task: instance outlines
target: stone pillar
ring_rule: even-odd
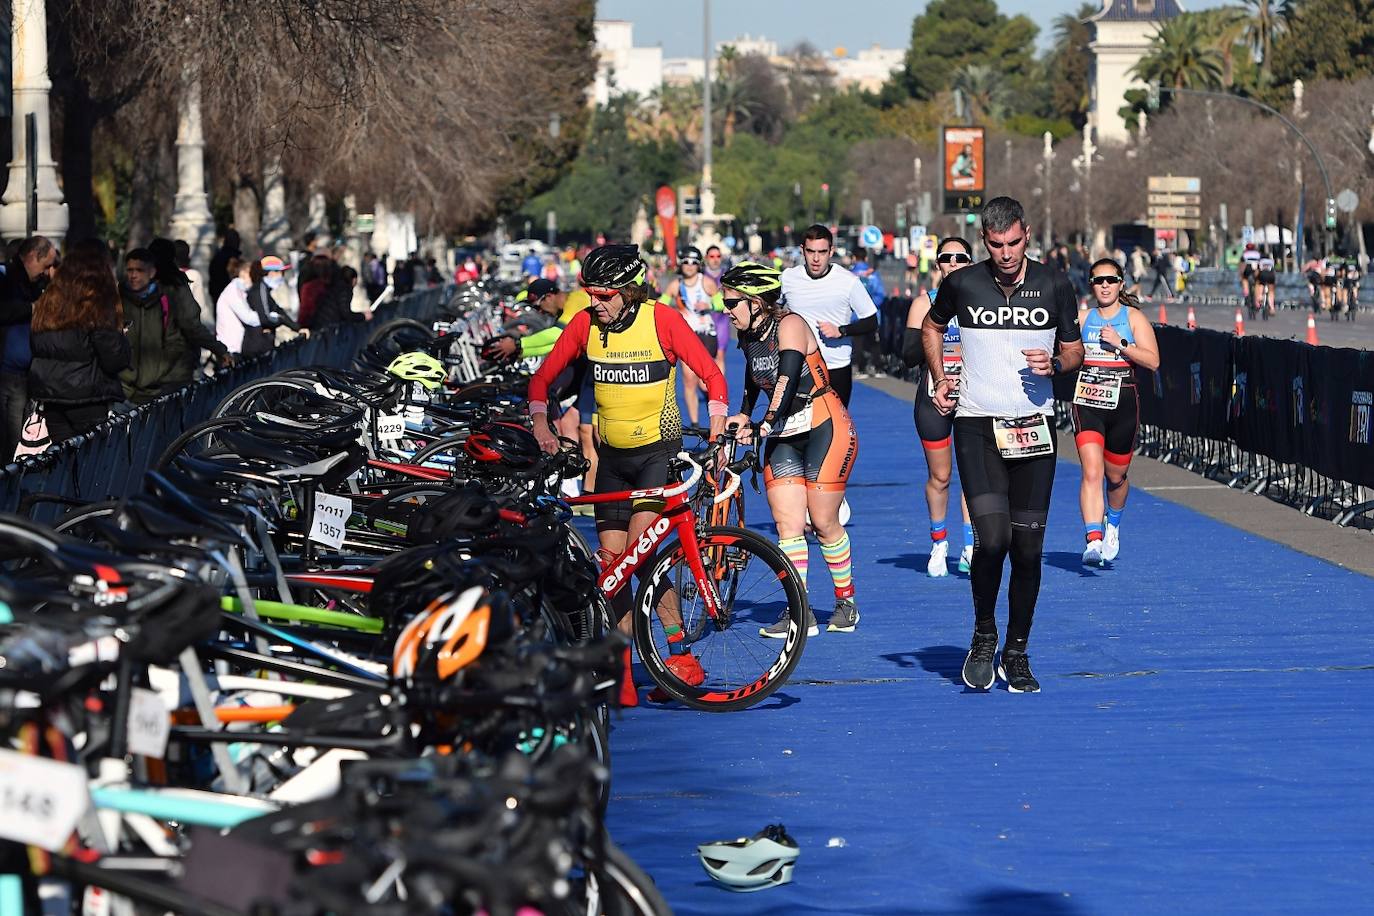
[[[345,211],[343,228],[344,236],[344,245],[347,251],[346,263],[350,266],[361,271],[363,247],[361,236],[358,230],[356,199],[355,195],[349,194],[344,197],[343,202]]]
[[[191,265],[208,283],[208,265],[213,254],[214,226],[205,186],[204,159],[204,141],[201,122],[200,89],[198,80],[188,79],[179,104],[176,146],[177,170],[177,188],[169,231],[172,238],[185,240],[190,245]],[[215,302],[201,301],[202,319],[213,323]]]
[[[279,158],[274,155],[268,159],[263,172],[263,196],[261,230],[261,245],[263,253],[284,257],[291,246],[290,229],[286,206],[285,188]]]
[[[37,168],[37,231],[59,245],[64,240],[68,226],[67,208],[58,184],[56,167],[51,151],[49,105],[50,82],[48,73],[45,0],[11,0],[12,18],[12,72],[13,92],[12,149],[8,183],[0,209],[0,235],[6,239],[21,238],[27,234],[27,186],[26,115],[35,114],[37,123],[35,157]]]
[[[309,189],[307,230],[315,232],[322,237],[329,235],[329,230],[326,197],[317,183],[312,183]]]

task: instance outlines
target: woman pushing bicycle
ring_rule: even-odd
[[[575,315],[528,385],[529,407],[537,440],[546,453],[557,452],[560,443],[547,420],[549,385],[574,359],[588,358],[599,422],[597,428],[597,491],[604,492],[662,487],[670,483],[670,462],[681,449],[682,427],[676,394],[677,365],[681,360],[706,384],[712,439],[723,433],[728,406],[727,382],[714,360],[675,307],[649,302],[650,290],[645,283],[647,268],[634,245],[606,245],[593,250],[584,260],[579,282],[591,298],[592,307]],[[596,523],[600,546],[606,555],[617,556],[639,539],[662,506],[661,499],[596,504]],[[682,651],[668,665],[683,683],[700,683],[704,674],[690,651]],[[637,702],[629,672],[628,648],[621,701],[628,705]],[[629,632],[628,593],[616,604],[622,630]],[[669,640],[680,634],[669,631],[674,625],[664,621]]]
[[[859,620],[851,571],[850,541],[838,517],[846,485],[857,455],[858,443],[853,423],[838,394],[830,386],[828,373],[816,339],[805,320],[780,304],[781,274],[776,268],[743,262],[721,276],[725,304],[746,357],[745,388],[740,414],[730,418],[730,425],[741,427],[741,442],[751,437],[750,420],[760,392],[769,399],[758,433],[768,440],[763,454],[768,501],[778,530],[779,544],[805,582],[810,555],[805,534],[808,513],[833,581],[836,603],[827,628],[831,632],[853,632]],[[759,632],[765,637],[786,638],[789,623],[785,618]],[[806,623],[808,636],[819,632],[809,609]]]

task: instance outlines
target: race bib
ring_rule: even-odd
[[[380,414],[377,419],[377,432],[379,441],[394,441],[402,439],[405,433],[405,421],[402,415],[398,414]]]
[[[345,538],[346,525],[352,513],[352,505],[350,499],[316,491],[315,496],[315,509],[309,534],[309,539],[335,550],[340,548]]]
[[[956,359],[952,362],[946,354],[943,364],[944,376],[958,379],[962,369],[962,359]],[[929,397],[934,398],[935,394],[935,383],[931,374],[927,372],[927,388]],[[959,388],[956,384],[948,393],[950,400],[957,401],[959,396]]]
[[[809,433],[812,425],[812,405],[809,401],[804,408],[791,414],[780,428],[773,431],[771,435],[780,438],[784,438]]]
[[[0,838],[57,852],[61,849],[90,804],[85,770],[82,766],[0,749]]]
[[[1054,454],[1054,445],[1045,415],[1038,414],[1025,417],[1008,419],[994,418],[994,434],[1001,456],[1008,459],[1019,459]]]
[[[1098,367],[1084,366],[1079,372],[1073,399],[1074,405],[1114,410],[1119,406],[1121,391],[1121,376]]]

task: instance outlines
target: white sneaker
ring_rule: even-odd
[[[958,568],[961,573],[969,573],[971,569],[971,565],[973,557],[973,545],[967,545],[962,548],[959,559]]]
[[[1119,525],[1106,524],[1102,553],[1102,560],[1108,562],[1114,561],[1118,557],[1120,549],[1120,540]]]
[[[947,563],[949,545],[947,539],[933,542],[927,569],[928,575],[932,577],[943,577],[949,574]]]
[[[1103,564],[1103,546],[1101,540],[1095,540],[1087,543],[1082,556],[1082,565],[1096,567],[1100,568]]]

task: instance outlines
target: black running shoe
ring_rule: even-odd
[[[975,633],[962,670],[962,679],[968,687],[980,690],[989,690],[995,682],[995,667],[994,663],[998,641],[997,633],[985,634]]]
[[[1031,671],[1027,654],[1023,652],[1004,650],[998,672],[1001,678],[1007,683],[1009,692],[1016,693],[1032,693],[1040,691],[1040,684]]]

